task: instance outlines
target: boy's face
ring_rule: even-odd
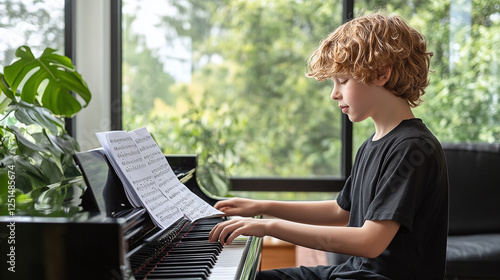
[[[373,116],[376,112],[376,107],[378,98],[377,92],[378,87],[375,85],[368,85],[360,82],[347,75],[334,77],[333,76],[334,86],[331,96],[332,99],[338,102],[339,107],[343,113],[348,115],[349,119],[353,122],[359,122]]]

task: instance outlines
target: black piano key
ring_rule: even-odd
[[[142,278],[148,279],[151,277],[157,277],[162,276],[163,278],[174,277],[193,277],[195,276],[204,279],[208,278],[210,271],[210,267],[202,265],[195,265],[188,268],[185,266],[158,266],[146,273],[138,274],[136,276],[137,279],[144,279]]]
[[[197,260],[202,261],[206,261],[204,262],[215,264],[216,258],[215,260],[212,258],[207,259],[207,257],[202,255],[172,255],[167,257],[166,257],[161,260],[162,262],[175,261],[188,261],[192,260],[195,261]]]
[[[159,274],[152,274],[139,279],[187,279],[185,278],[192,279],[199,279],[204,280],[208,279],[208,276],[199,273],[187,271],[183,273],[181,272],[177,273]]]
[[[183,245],[177,246],[182,249],[185,248],[212,248],[218,250],[219,252],[224,248],[219,243],[203,244],[201,243],[199,244],[193,244]]]
[[[212,262],[207,262],[204,260],[200,261],[190,262],[185,261],[181,261],[173,262],[175,261],[170,261],[163,263],[161,263],[153,267],[146,267],[145,271],[147,271],[151,274],[152,273],[156,273],[161,270],[168,269],[175,266],[176,267],[183,267],[184,270],[189,270],[192,268],[201,268],[206,270],[209,271],[214,268],[214,264],[210,263]],[[143,272],[142,274],[147,274],[147,272]]]
[[[173,274],[194,275],[198,275],[202,277],[208,277],[209,273],[209,268],[207,267],[202,266],[192,267],[188,269],[187,270],[185,266],[172,266],[168,267],[156,268],[154,271],[154,275],[166,275]]]
[[[175,277],[167,278],[170,280],[204,280],[203,278],[199,277],[192,277],[189,276],[185,277]],[[154,279],[156,278],[153,276],[151,276],[146,279]],[[164,278],[159,277],[157,278],[155,279],[166,279]]]
[[[200,253],[198,254],[205,253],[214,253],[216,254],[220,252],[221,251],[217,248],[204,247],[200,247],[196,248],[197,247],[193,247],[187,246],[189,247],[177,247],[168,253],[168,255],[177,254],[186,254],[191,253],[195,254]]]
[[[140,279],[167,279],[171,280],[176,279],[183,280],[190,279],[205,280],[209,278],[195,274],[176,274],[162,275],[158,275],[154,274]]]
[[[179,260],[175,261],[173,260],[167,259],[156,265],[161,268],[161,267],[178,266],[182,266],[186,267],[193,266],[201,266],[211,268],[213,268],[213,264],[211,262],[207,262],[205,259],[189,260]]]

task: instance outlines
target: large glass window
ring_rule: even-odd
[[[123,0],[123,127],[128,130],[147,125],[166,153],[199,153],[202,160],[223,163],[230,175],[239,178],[308,178],[300,182],[305,190],[318,179],[327,178],[336,184],[343,183],[342,147],[352,144],[354,154],[364,140],[375,131],[370,121],[353,124],[354,137],[342,137],[342,119],[335,103],[329,99],[332,83],[320,83],[304,77],[306,60],[319,41],[341,24],[343,4],[354,4],[354,16],[380,10],[400,15],[428,39],[428,49],[434,53],[431,63],[430,83],[422,105],[415,110],[416,117],[421,117],[441,142],[500,142],[499,72],[500,42],[500,5],[498,1],[476,0],[441,1],[425,0],[359,0],[355,1],[289,0],[163,0],[159,1]],[[290,182],[272,181],[282,187]]]
[[[320,83],[305,77],[307,58],[321,39],[342,21],[341,1],[310,0],[306,1],[278,0],[269,1],[175,0],[150,1],[124,0],[123,6],[123,128],[129,130],[146,125],[166,153],[199,153],[201,159],[223,163],[230,175],[249,177],[260,176],[303,177],[340,175],[341,143],[341,115],[329,97],[332,84]]]
[[[64,28],[65,24],[64,17],[65,0],[47,0],[43,1],[35,0],[0,0],[0,71],[3,72],[3,67],[10,64],[15,59],[15,52],[17,48],[23,45],[28,45],[36,56],[40,55],[43,50],[48,47],[52,48],[64,54]]]

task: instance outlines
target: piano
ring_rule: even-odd
[[[0,217],[0,279],[45,279],[49,280],[98,279],[114,280],[125,279],[200,279],[223,280],[227,279],[250,280],[255,278],[260,264],[260,252],[263,239],[252,237],[239,237],[231,245],[222,247],[219,243],[208,243],[208,234],[212,227],[224,218],[207,218],[192,222],[182,218],[168,228],[162,229],[154,224],[145,209],[132,207],[127,198],[121,182],[101,149],[75,153],[74,158],[81,170],[84,191],[74,191],[72,201],[78,201],[82,211],[70,218],[48,217],[4,216]],[[178,178],[194,193],[212,205],[218,200],[203,189],[196,180],[196,155],[166,156]]]

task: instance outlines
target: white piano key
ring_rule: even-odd
[[[244,252],[246,243],[248,239],[247,237],[239,237],[233,241],[231,245],[225,245],[218,257],[218,259],[214,267],[211,272],[209,279],[214,280],[231,280],[235,279],[238,269],[246,259],[242,256]]]

